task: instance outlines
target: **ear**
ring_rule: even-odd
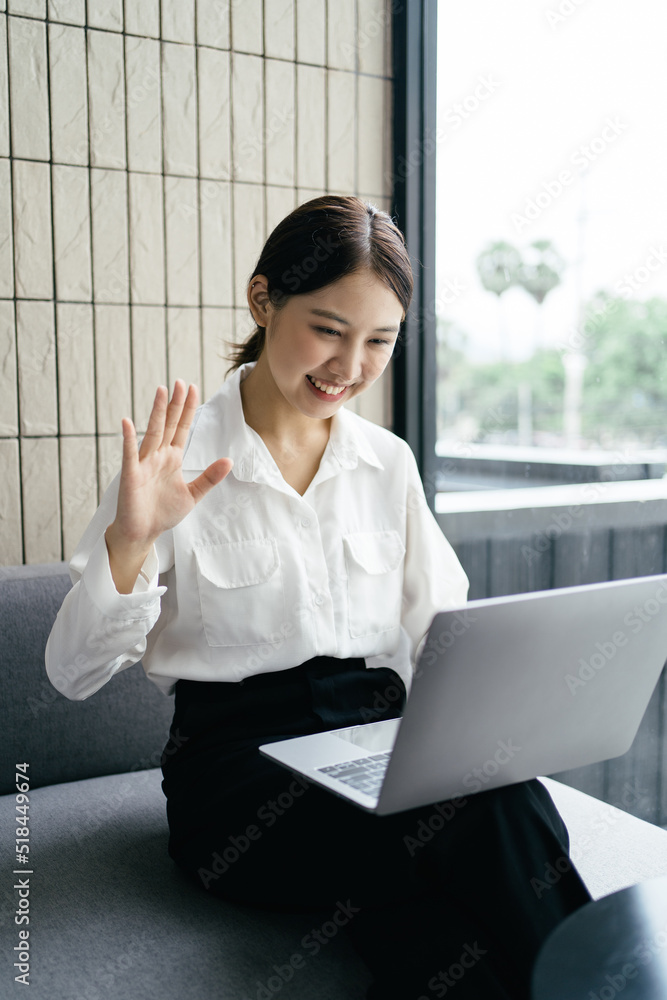
[[[247,291],[247,299],[250,310],[255,321],[259,327],[265,328],[272,311],[272,307],[268,291],[268,279],[263,275],[254,275],[250,280]]]

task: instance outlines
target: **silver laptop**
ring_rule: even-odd
[[[387,814],[452,799],[619,756],[629,750],[667,658],[667,574],[468,602],[459,609],[436,613],[419,659],[402,718],[367,724],[261,745],[262,754],[369,811]]]

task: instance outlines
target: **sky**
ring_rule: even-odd
[[[468,333],[469,353],[479,359],[527,357],[537,342],[566,349],[575,342],[580,303],[601,288],[639,300],[667,294],[667,2],[658,0],[438,0],[437,261],[438,312]],[[500,317],[497,297],[480,286],[475,258],[490,241],[506,240],[522,250],[536,239],[551,239],[567,264],[562,284],[545,298],[540,331],[536,324],[537,304],[522,288],[512,288],[502,297]]]

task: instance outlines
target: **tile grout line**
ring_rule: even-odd
[[[13,298],[15,370],[17,433],[17,467],[18,481],[17,485],[18,495],[19,532],[21,541],[21,559],[24,564],[26,557],[25,532],[25,509],[22,471],[23,467],[23,457],[21,425],[21,402],[19,369],[20,365],[19,348],[18,304],[16,266],[16,214],[14,208],[14,163],[13,150],[11,85],[9,16],[6,14],[6,42],[8,137],[9,155],[8,159],[12,240],[12,266],[14,293]]]
[[[61,425],[58,353],[58,328],[57,315],[58,287],[56,271],[56,248],[55,199],[54,195],[55,183],[53,156],[52,125],[53,120],[51,94],[50,39],[49,23],[46,19],[44,24],[45,64],[45,80],[47,100],[50,192],[52,259],[52,285],[53,289],[52,304],[54,373],[56,408],[56,435],[58,486],[58,494],[60,507],[59,516],[60,558],[64,559],[65,545],[63,463],[62,443],[60,436]]]

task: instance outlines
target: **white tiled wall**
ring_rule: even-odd
[[[245,285],[267,234],[295,205],[325,192],[355,193],[388,209],[391,178],[390,0],[9,0],[0,2],[0,565],[69,559],[105,488],[119,469],[121,417],[131,415],[142,432],[158,385],[179,377],[198,382],[203,399],[211,395],[225,376],[229,344],[246,338],[254,328],[245,305]],[[387,424],[390,408],[391,372],[355,404],[366,417]]]

